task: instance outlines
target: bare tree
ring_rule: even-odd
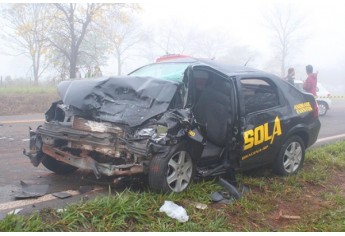
[[[198,57],[214,58],[218,57],[224,53],[226,47],[229,43],[230,37],[221,32],[214,30],[204,30],[200,29],[195,26],[191,26],[182,24],[177,20],[173,20],[175,21],[168,22],[162,25],[156,32],[152,30],[147,34],[150,41],[150,45],[151,47],[155,46],[156,50],[160,52],[159,56],[160,55],[165,54],[185,54]]]
[[[54,24],[50,31],[50,42],[67,60],[69,64],[69,74],[70,78],[75,78],[77,65],[81,54],[81,45],[89,31],[90,26],[97,16],[101,14],[104,9],[106,4],[86,3],[88,4],[77,4],[71,3],[65,4],[59,3],[55,3],[56,12],[53,16],[54,18]]]
[[[64,56],[69,65],[69,72],[70,78],[75,78],[77,66],[81,61],[81,57],[87,55],[90,59],[96,55],[92,55],[92,50],[87,52],[86,48],[87,39],[89,39],[88,43],[97,43],[102,42],[102,35],[99,28],[102,27],[102,23],[106,23],[108,19],[105,18],[107,12],[111,11],[114,12],[119,11],[124,8],[130,7],[131,5],[118,3],[114,4],[90,3],[80,4],[70,3],[66,4],[58,3],[53,4],[57,12],[53,15],[54,19],[54,25],[50,31],[50,42],[53,47]],[[93,37],[98,33],[99,33],[98,37]],[[87,37],[91,35],[91,39]],[[100,48],[95,48],[99,51]]]
[[[303,27],[305,23],[305,16],[299,16],[298,13],[292,10],[290,4],[289,6],[277,5],[269,12],[265,13],[264,17],[267,28],[271,31],[272,35],[272,39],[273,45],[276,50],[277,55],[276,56],[280,65],[280,72],[282,77],[285,76],[287,60],[292,55],[293,51],[298,45],[304,41],[305,37],[302,33]]]
[[[118,12],[118,16],[110,12],[113,15],[108,17],[111,19],[103,28],[103,33],[107,39],[110,46],[110,53],[114,53],[116,57],[117,63],[117,67],[118,75],[122,75],[122,67],[125,62],[131,57],[135,56],[135,54],[129,52],[133,52],[133,49],[145,40],[145,36],[142,31],[140,26],[141,26],[137,19],[131,15],[131,12]]]
[[[49,65],[43,63],[44,59],[48,52],[48,47],[46,38],[45,29],[49,27],[50,22],[46,20],[48,15],[48,12],[45,4],[8,4],[2,11],[2,17],[6,20],[6,24],[2,31],[3,36],[13,52],[17,55],[26,55],[31,59],[34,82],[37,86],[40,77],[47,67]]]
[[[223,56],[227,53],[227,51],[233,48],[232,46],[228,46],[233,44],[232,39],[231,37],[224,32],[216,30],[199,30],[196,34],[192,40],[193,44],[193,48],[194,54],[195,56],[204,57],[211,59],[219,58]]]

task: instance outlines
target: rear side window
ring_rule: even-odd
[[[270,83],[268,79],[258,78],[242,78],[241,81],[242,94],[243,96],[245,107],[245,112],[246,114],[268,109],[275,107],[280,105],[278,93],[277,88],[272,82]]]

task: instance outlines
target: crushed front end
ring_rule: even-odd
[[[60,170],[64,168],[74,167],[70,170],[83,169],[92,170],[97,179],[103,175],[108,176],[124,176],[147,173],[150,161],[154,154],[168,152],[170,146],[185,134],[187,121],[190,113],[183,111],[179,113],[176,109],[167,111],[172,100],[176,99],[175,93],[178,85],[168,82],[152,91],[153,79],[147,79],[142,86],[134,88],[134,82],[129,79],[120,83],[118,78],[113,78],[105,81],[101,80],[94,84],[87,94],[83,95],[79,94],[79,99],[67,93],[73,90],[71,83],[66,89],[66,85],[60,86],[60,97],[64,100],[53,103],[51,107],[46,113],[46,122],[38,127],[36,131],[30,130],[30,152],[24,150],[24,154],[29,157],[33,165],[37,166],[41,163],[49,169],[57,173],[68,173]],[[159,99],[160,95],[158,90],[169,91],[165,99]],[[106,90],[111,86],[115,90],[111,98]],[[145,106],[142,101],[148,104],[145,108],[146,114],[140,113],[140,108]],[[145,91],[147,85],[150,91]],[[134,115],[134,110],[138,112]]]

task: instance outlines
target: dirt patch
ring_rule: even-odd
[[[261,211],[257,208],[249,209],[241,204],[235,202],[229,205],[214,203],[211,207],[226,214],[230,225],[233,225],[235,231],[242,231],[246,230],[253,231],[288,231],[300,224],[306,226],[318,221],[318,217],[317,212],[323,212],[330,208],[335,203],[324,199],[326,194],[340,190],[341,195],[345,197],[345,182],[343,181],[345,177],[345,173],[340,170],[334,170],[331,179],[327,181],[327,184],[317,184],[310,182],[305,182],[298,193],[293,194],[289,191],[279,197],[272,197],[272,191],[267,192],[267,188],[251,188],[251,193],[253,196],[264,195],[271,195],[267,198],[273,199],[268,205],[264,206]],[[246,197],[251,201],[251,196],[250,195]],[[311,227],[309,230],[316,230]],[[272,210],[267,210],[269,208]]]
[[[13,94],[9,95],[0,95],[0,116],[13,115],[17,115],[37,113],[43,113],[47,111],[51,105],[52,102],[58,100],[59,98],[58,94],[52,93],[46,93],[42,94],[23,94],[17,95]]]
[[[320,194],[326,190],[322,187],[308,186],[304,189],[306,190],[304,194],[289,201],[280,199],[275,202],[276,209],[265,217],[271,227],[276,230],[284,231],[292,224],[298,223],[300,221],[305,221],[313,212],[317,212],[326,207],[328,203],[321,199]]]
[[[332,180],[330,182],[330,186],[337,186],[339,188],[342,195],[343,196],[345,197],[345,184],[344,180],[345,178],[345,174],[344,172],[336,171],[335,171],[333,175]]]

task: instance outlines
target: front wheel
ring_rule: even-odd
[[[303,165],[305,153],[305,148],[303,140],[300,137],[296,136],[291,136],[282,147],[277,158],[276,159],[273,168],[273,170],[276,174],[284,176],[295,174]]]
[[[162,192],[166,193],[173,192],[181,192],[186,189],[192,180],[194,169],[193,160],[191,156],[188,152],[183,144],[179,144],[173,147],[167,156],[162,156],[158,155],[154,156],[150,164],[149,173],[149,185],[151,189],[157,192]]]

